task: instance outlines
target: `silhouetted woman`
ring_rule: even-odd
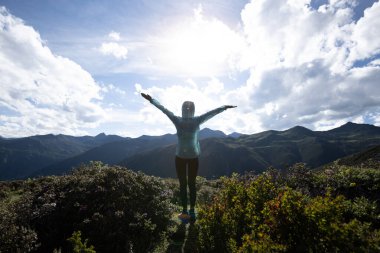
[[[235,106],[227,105],[219,107],[200,116],[194,117],[195,107],[193,102],[189,101],[185,101],[182,106],[182,117],[176,116],[149,95],[141,93],[142,96],[168,116],[175,126],[177,131],[178,144],[176,148],[176,155],[175,160],[176,170],[180,185],[180,193],[182,208],[183,208],[182,212],[178,217],[182,220],[191,219],[195,220],[195,213],[194,211],[196,199],[196,187],[195,183],[198,170],[198,158],[200,154],[200,147],[198,134],[200,129],[199,126],[206,121],[227,109],[237,107]],[[187,185],[189,186],[190,198],[190,209],[188,213],[187,209]]]

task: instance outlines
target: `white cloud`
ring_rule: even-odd
[[[208,95],[213,96],[213,94],[220,94],[224,89],[224,85],[221,81],[216,78],[211,78],[208,82],[206,86],[202,89],[200,90],[203,92]]]
[[[377,36],[378,32],[380,12],[379,3],[375,3],[371,8],[366,10],[364,16],[356,24],[353,18],[354,1],[333,1],[315,10],[306,5],[309,1],[256,0],[246,5],[242,12],[243,29],[249,45],[242,60],[241,67],[250,71],[250,76],[246,84],[235,91],[230,92],[230,99],[237,99],[249,105],[245,108],[257,116],[259,124],[265,129],[283,129],[299,124],[315,129],[325,129],[349,120],[359,122],[359,118],[367,117],[380,107],[380,87],[378,83],[380,76],[380,70],[377,59],[360,68],[353,66],[354,61],[375,56],[380,48],[380,41]],[[370,119],[374,122],[378,122],[379,113]]]
[[[103,42],[99,48],[98,50],[104,55],[109,55],[114,57],[118,59],[126,59],[128,54],[128,48],[120,44],[119,41],[121,40],[121,36],[119,32],[111,31],[108,35],[108,37],[113,41],[109,42]]]
[[[194,76],[205,76],[224,75],[229,72],[234,71],[231,64],[235,63],[241,49],[245,46],[243,38],[236,32],[231,29],[221,21],[215,18],[208,18],[203,15],[201,4],[194,12],[194,16],[189,19],[185,19],[167,30],[162,36],[160,40],[161,47],[155,55],[155,62],[166,70],[170,70],[178,74]]]
[[[131,51],[130,61],[123,63],[116,68],[116,72],[131,72],[147,74],[154,76],[197,77],[224,76],[236,71],[236,63],[240,56],[239,54],[245,45],[244,39],[240,34],[229,27],[220,20],[212,17],[206,17],[203,12],[201,4],[197,9],[193,9],[193,16],[184,16],[177,22],[173,22],[169,25],[160,28],[156,34],[153,33],[141,40],[135,43],[135,47]]]
[[[227,133],[230,133],[238,130],[244,133],[251,133],[263,130],[255,114],[250,111],[244,110],[244,104],[240,103],[240,99],[230,100],[229,91],[225,90],[222,82],[215,78],[211,78],[204,83],[197,83],[190,79],[184,85],[174,85],[166,87],[161,87],[155,86],[145,89],[140,85],[136,85],[136,95],[142,91],[147,93],[160,102],[164,106],[176,115],[181,116],[181,106],[184,101],[193,101],[195,104],[195,115],[200,115],[218,107],[225,105],[238,105],[238,109],[230,109],[220,114],[206,122],[202,127],[207,127],[221,130]],[[150,131],[154,129],[156,134],[161,134],[169,132],[175,133],[175,128],[167,117],[150,103],[144,100],[145,105],[139,112],[140,117],[138,121],[143,122],[142,126]],[[257,124],[252,124],[252,122],[257,122]]]
[[[132,110],[123,106],[122,107],[118,106],[113,106],[115,107],[110,107],[105,109],[106,113],[105,119],[105,123],[109,126],[104,129],[106,131],[110,131],[109,129],[112,129],[110,134],[117,134],[122,136],[133,137],[137,137],[143,134],[156,135],[154,134],[160,135],[159,129],[149,129],[149,125],[139,124],[135,123],[141,121],[141,116],[136,110]]]
[[[1,6],[0,11],[0,85],[1,89],[0,98],[0,136],[22,136],[35,134],[52,133],[83,134],[83,129],[96,126],[103,116],[103,111],[96,101],[100,99],[99,93],[100,87],[96,84],[91,75],[74,62],[66,58],[53,54],[40,37],[39,33],[30,26],[24,24],[22,20],[11,15],[5,8]]]
[[[118,59],[125,59],[127,58],[128,50],[126,47],[119,44],[115,42],[106,42],[102,43],[99,49],[101,53],[105,55],[109,55],[113,56]]]
[[[138,83],[136,83],[135,86],[135,90],[136,90],[135,94],[137,95],[143,92],[142,87],[142,85]]]
[[[144,38],[137,38],[126,47],[119,32],[111,31],[103,44],[97,41],[97,50],[103,54],[128,61],[112,61],[111,71],[143,74],[149,78],[174,76],[185,79],[176,85],[144,87],[140,84],[135,84],[136,96],[141,92],[149,93],[169,109],[179,115],[182,102],[186,100],[195,101],[197,115],[224,104],[239,105],[236,109],[230,110],[209,121],[205,126],[230,132],[252,133],[268,129],[284,129],[298,124],[315,129],[323,130],[340,125],[348,120],[358,122],[368,121],[379,125],[380,119],[380,60],[379,56],[380,50],[380,2],[376,3],[365,11],[361,19],[353,21],[355,0],[332,0],[316,9],[310,7],[310,0],[254,0],[247,4],[241,13],[241,23],[235,30],[216,18],[205,16],[201,7],[195,10],[192,17],[184,17],[170,28],[160,29],[157,35],[151,34]],[[33,29],[12,16],[2,28],[0,60],[0,84],[5,91],[1,96],[0,105],[8,110],[28,112],[46,117],[46,121],[33,121],[34,115],[26,118],[4,113],[0,116],[2,129],[27,129],[30,133],[39,123],[63,133],[65,122],[76,122],[76,115],[89,125],[97,123],[101,110],[92,99],[99,98],[99,88],[89,74],[69,60],[52,54]],[[130,120],[137,123],[128,125],[130,135],[141,133],[157,134],[176,131],[169,120],[143,99],[139,98],[144,106],[138,113],[112,108],[107,111],[106,122]],[[68,97],[80,104],[81,111],[75,104],[60,107],[67,87],[82,91]],[[224,78],[232,74],[240,80],[243,72],[250,75],[234,88]],[[55,120],[61,112],[59,108],[73,116],[74,120],[63,117],[62,121]],[[102,87],[103,92],[119,92],[111,86]],[[70,128],[74,133],[80,131],[80,123]],[[8,40],[9,27],[16,35]],[[13,84],[15,88],[4,87],[3,83]],[[74,80],[87,85],[76,86]]]
[[[336,71],[340,71],[341,64],[340,59],[345,53],[346,47],[339,44],[346,43],[347,37],[350,33],[350,26],[352,22],[352,9],[345,5],[339,10],[336,6],[328,5],[321,7],[319,11],[312,9],[305,4],[305,1],[297,1],[290,4],[285,1],[275,0],[269,1],[257,0],[246,5],[242,12],[242,19],[245,34],[250,45],[249,50],[245,53],[244,66],[260,70],[283,66],[288,67],[300,66],[305,63],[313,61],[317,59],[323,59],[328,62],[331,68],[337,68]],[[335,67],[334,63],[338,60],[339,64]]]
[[[353,26],[352,39],[354,45],[352,51],[350,55],[350,60],[355,61],[355,60],[369,58],[375,55],[380,53],[380,2],[375,2],[371,8],[366,9],[364,13],[364,17],[359,20],[356,25]]]
[[[200,85],[191,80],[184,86],[154,87],[146,89],[171,109],[179,113],[180,104],[185,100],[194,100],[197,108],[204,112],[222,104],[235,104],[239,107],[230,113],[222,114],[205,125],[229,132],[251,133],[267,129],[284,129],[297,125],[303,125],[313,129],[324,130],[339,126],[348,121],[361,122],[368,120],[378,125],[380,121],[380,87],[378,83],[380,76],[379,58],[371,60],[366,66],[355,67],[354,61],[375,57],[379,53],[380,45],[379,35],[380,3],[378,2],[364,12],[364,16],[357,23],[353,20],[355,1],[331,1],[315,10],[308,6],[309,1],[255,0],[245,6],[242,12],[242,27],[247,45],[234,52],[242,56],[239,61],[234,61],[235,69],[248,70],[250,75],[246,83],[240,87],[225,89],[224,84],[214,77],[207,83]],[[170,122],[150,107],[145,107],[142,112],[143,120],[148,124],[160,123],[170,130]]]
[[[101,90],[102,92],[107,93],[113,92],[123,96],[126,95],[126,91],[112,84],[108,84],[106,85],[102,85]]]
[[[113,31],[111,31],[108,35],[110,38],[116,41],[120,41],[121,38],[120,33]]]

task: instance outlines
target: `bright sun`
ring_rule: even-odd
[[[161,56],[161,60],[166,66],[176,70],[182,74],[191,75],[199,75],[208,76],[218,74],[226,69],[241,48],[243,41],[240,36],[223,23],[216,19],[206,20],[202,15],[201,10],[197,10],[192,20],[188,22],[179,24],[168,31],[163,42],[163,48]]]

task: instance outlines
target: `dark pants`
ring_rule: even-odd
[[[183,209],[183,211],[187,211],[187,185],[189,186],[190,200],[190,209],[194,209],[195,205],[196,197],[196,178],[198,170],[198,158],[187,159],[178,157],[176,155],[175,161],[177,176],[179,180],[180,188],[180,192],[181,202]],[[185,175],[187,171],[187,176]]]

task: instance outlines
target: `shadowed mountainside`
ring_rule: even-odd
[[[21,138],[0,138],[0,180],[9,179],[14,179],[26,177],[35,171],[48,165],[82,153],[93,148],[106,143],[122,140],[127,138],[114,135],[106,135],[103,133],[94,137],[88,136],[77,137],[65,135],[55,135],[51,134],[45,135],[39,135]]]
[[[380,145],[373,147],[364,151],[345,157],[338,159],[336,163],[339,165],[354,166],[358,167],[371,168],[380,169]]]
[[[90,161],[101,161],[108,164],[116,164],[128,157],[152,150],[156,148],[176,143],[176,135],[170,134],[159,136],[150,136],[146,135],[136,138],[129,138],[119,141],[107,143],[94,148],[72,157],[52,164],[36,171],[30,174],[32,177],[44,175],[58,175],[67,172],[73,168]],[[224,138],[227,136],[221,131],[215,131],[207,128],[200,130],[200,139],[204,139],[213,137]]]
[[[217,177],[224,175],[229,175],[233,172],[243,173],[245,171],[251,171],[260,172],[271,166],[281,169],[285,168],[295,163],[302,162],[313,168],[326,164],[338,159],[377,145],[380,143],[380,128],[375,126],[362,124],[348,123],[340,127],[329,131],[312,131],[306,128],[298,126],[292,128],[285,131],[266,131],[261,133],[240,137],[235,139],[231,138],[226,138],[222,139],[214,138],[208,139],[201,142],[201,146],[202,154],[200,158],[200,166],[199,175],[210,178]],[[134,170],[140,170],[146,173],[158,176],[169,177],[175,177],[174,156],[175,145],[163,147],[135,155],[124,160],[120,164]]]
[[[200,166],[199,175],[211,178],[223,175],[229,175],[233,172],[255,171],[259,172],[271,166],[281,169],[298,162],[303,162],[314,168],[377,145],[380,143],[380,127],[364,124],[348,123],[340,127],[327,131],[312,131],[301,126],[297,126],[284,131],[277,131],[271,130],[251,135],[243,135],[235,133],[228,136],[220,131],[214,131],[206,128],[200,131],[201,147]],[[118,164],[153,175],[165,177],[175,177],[174,160],[176,136],[171,134],[160,136],[143,136],[136,138],[127,138],[101,134],[94,137],[87,136],[77,137],[58,135],[35,136],[16,139],[0,139],[0,180],[5,180],[46,175],[58,175],[66,173],[76,166],[91,161],[101,161],[108,164]]]

